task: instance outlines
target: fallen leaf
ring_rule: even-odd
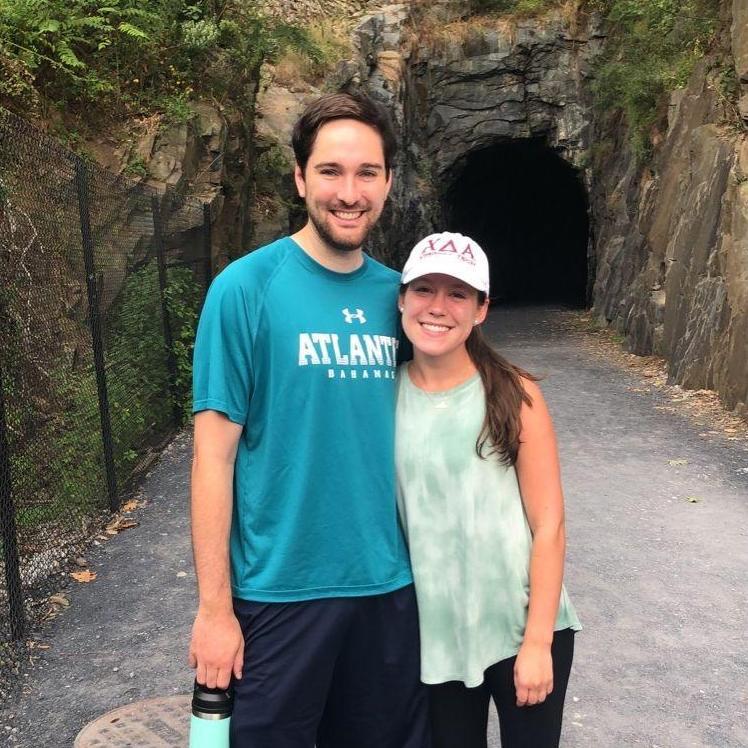
[[[89,570],[83,570],[85,571],[75,572],[71,573],[70,576],[77,581],[81,583],[86,583],[91,582],[96,579],[97,575],[96,573]]]
[[[116,534],[120,531],[138,526],[139,522],[131,518],[123,517],[118,515],[108,523],[105,529],[106,532],[111,535]]]
[[[123,512],[131,512],[140,507],[141,503],[136,499],[130,499],[122,505],[121,510]]]
[[[672,466],[680,466],[689,464],[687,459],[673,459],[668,461],[669,465]]]
[[[62,607],[68,607],[70,603],[68,599],[64,595],[60,594],[55,594],[49,597],[49,602]]]
[[[702,500],[698,497],[688,496],[690,497],[686,497],[686,500],[690,503],[698,503]]]

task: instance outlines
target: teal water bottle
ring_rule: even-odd
[[[229,732],[233,703],[233,694],[231,689],[208,688],[195,681],[192,703],[192,712],[190,730],[189,748],[229,748]]]

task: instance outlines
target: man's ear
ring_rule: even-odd
[[[294,179],[299,197],[303,199],[306,197],[306,186],[303,172],[301,168],[297,162],[294,171]]]
[[[385,200],[386,200],[389,194],[390,190],[392,186],[393,178],[393,172],[391,168],[387,177],[386,182]]]

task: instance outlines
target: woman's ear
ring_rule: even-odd
[[[488,312],[489,306],[489,300],[490,299],[486,298],[483,304],[478,307],[475,318],[475,325],[480,324],[484,322],[486,318]]]

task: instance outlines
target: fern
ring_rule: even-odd
[[[47,19],[38,24],[37,31],[40,33],[45,33],[49,32],[54,33],[59,31],[61,25],[59,21],[55,19]]]
[[[128,22],[121,22],[118,26],[119,31],[132,38],[134,38],[146,40],[150,38],[148,34],[134,25]]]
[[[86,67],[85,63],[80,60],[73,51],[65,40],[59,40],[55,46],[56,53],[62,63],[69,68],[76,69],[81,69]]]
[[[88,16],[72,20],[69,24],[69,28],[86,28],[103,32],[111,32],[113,28],[107,19],[101,16]]]
[[[18,91],[15,109],[24,111],[30,85],[44,101],[94,117],[104,110],[114,113],[125,108],[138,115],[166,111],[166,102],[181,101],[186,107],[194,92],[201,90],[219,99],[236,97],[251,89],[263,60],[275,58],[289,47],[316,63],[327,54],[305,30],[263,18],[251,0],[219,0],[210,3],[199,0],[115,0],[0,0],[0,77],[11,75],[11,80],[0,80],[0,103],[14,107],[13,98]]]

